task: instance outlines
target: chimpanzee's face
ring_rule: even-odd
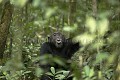
[[[63,34],[62,36],[62,34],[58,32],[54,32],[49,38],[49,41],[54,44],[57,48],[61,48],[62,47],[64,42],[65,42],[65,38]]]

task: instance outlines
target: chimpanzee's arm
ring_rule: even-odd
[[[73,55],[73,54],[77,52],[81,46],[80,47],[79,42],[75,43],[71,42],[68,42],[68,50],[67,55],[70,59]]]
[[[42,56],[46,54],[49,54],[50,50],[50,47],[48,42],[46,42],[42,44],[40,50],[40,56]],[[40,63],[39,65],[42,69],[46,70],[42,76],[41,76],[40,80],[50,80],[49,77],[47,77],[46,73],[45,75],[46,71],[49,71],[50,65],[49,63],[48,63],[44,65]]]
[[[44,43],[43,43],[40,49],[40,55],[42,55],[50,53],[50,49],[49,44],[50,43],[46,42]]]
[[[71,51],[72,49],[71,53],[72,52],[74,53],[78,51],[80,47],[79,42],[75,43],[72,43]]]
[[[45,56],[43,55],[49,54],[50,49],[49,48],[49,44],[50,43],[46,42],[44,43],[43,43],[40,49],[40,56]],[[40,67],[46,70],[47,69],[49,68],[49,64],[42,65],[40,62]],[[42,60],[48,60],[46,58]]]

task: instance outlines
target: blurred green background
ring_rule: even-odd
[[[47,41],[47,37],[53,32],[57,31],[57,29],[68,38],[72,37],[74,42],[79,42],[82,47],[77,53],[75,53],[71,60],[72,62],[71,67],[73,71],[72,72],[73,80],[120,80],[120,0],[0,0],[0,80],[39,80],[39,78],[43,74],[44,70],[39,67],[39,61],[44,64],[51,63],[51,64],[54,62],[60,65],[69,66],[60,59],[54,58],[49,55],[44,56],[40,56],[40,50],[41,44]],[[69,72],[63,69],[56,70],[53,65],[50,70],[49,75],[53,75],[56,79],[65,80]],[[56,28],[58,24],[59,28]],[[50,79],[53,80],[55,79]]]

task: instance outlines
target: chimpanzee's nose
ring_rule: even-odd
[[[57,39],[57,41],[60,41],[60,39]]]
[[[61,39],[58,38],[57,41],[59,43],[61,43]]]

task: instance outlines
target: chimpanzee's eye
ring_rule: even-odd
[[[52,34],[55,36],[56,36],[56,33]]]

